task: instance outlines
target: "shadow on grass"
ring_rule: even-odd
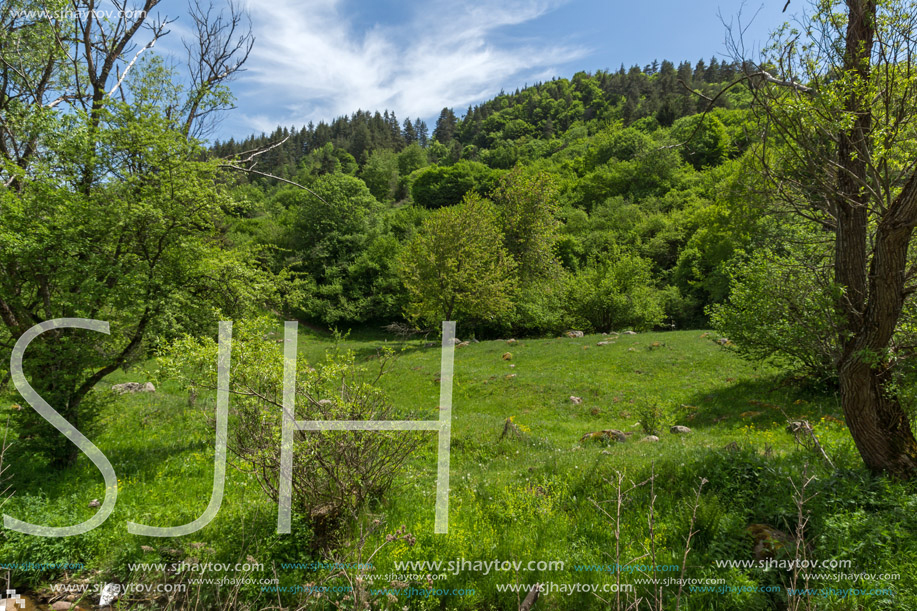
[[[677,407],[675,417],[679,422],[698,429],[715,426],[732,429],[751,424],[772,428],[774,421],[782,425],[787,420],[817,420],[823,416],[841,419],[840,410],[835,396],[789,383],[784,375],[774,375],[761,378],[738,381],[727,386],[708,392],[698,393],[689,397],[686,403]]]

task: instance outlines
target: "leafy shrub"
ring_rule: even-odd
[[[661,432],[665,425],[668,417],[666,410],[660,403],[658,399],[643,399],[637,405],[635,409],[641,428],[646,435],[657,435]]]
[[[318,536],[333,532],[345,518],[353,515],[370,500],[381,498],[390,487],[397,471],[421,440],[416,433],[363,431],[295,431],[292,479],[294,509],[311,517]],[[253,473],[266,494],[274,501],[278,501],[281,445],[283,380],[283,351],[275,341],[270,320],[242,321],[235,326],[232,347],[230,422],[227,446],[240,470]],[[375,384],[391,363],[392,353],[382,354],[374,379],[357,367],[352,353],[339,353],[313,368],[301,357],[297,358],[296,420],[394,420],[403,418]],[[217,343],[211,339],[199,340],[187,338],[174,343],[160,361],[167,371],[200,388],[216,388]]]
[[[473,189],[485,195],[490,189],[492,180],[492,171],[481,163],[465,161],[461,161],[452,166],[432,166],[420,172],[413,181],[411,188],[412,197],[415,203],[426,208],[433,209],[458,204],[467,193]]]
[[[661,323],[664,318],[664,293],[654,287],[650,261],[616,248],[612,251],[591,258],[586,267],[568,277],[565,303],[570,319],[585,330],[594,331],[607,331],[617,329],[647,330]]]
[[[817,378],[827,379],[833,376],[834,356],[837,352],[835,329],[839,328],[835,307],[839,294],[827,278],[813,280],[813,272],[808,266],[800,265],[797,257],[782,256],[770,251],[762,251],[745,260],[734,263],[729,270],[731,281],[731,293],[724,303],[710,308],[712,325],[736,344],[738,352],[749,359],[775,361],[788,365]]]
[[[475,193],[468,193],[461,205],[440,209],[429,216],[401,253],[399,259],[401,275],[410,300],[407,310],[409,318],[434,326],[445,320],[458,320],[464,323],[497,322],[510,313],[513,303],[515,262],[504,247],[495,206]]]

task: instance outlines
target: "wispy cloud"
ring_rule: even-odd
[[[509,82],[535,78],[551,72],[551,68],[587,54],[582,46],[535,39],[506,39],[512,28],[544,16],[558,5],[559,1],[537,0],[454,2],[439,0],[418,3],[414,14],[404,25],[377,25],[360,30],[340,0],[258,0],[249,6],[258,40],[244,76],[243,107],[252,108],[252,100],[263,99],[260,113],[246,113],[244,119],[254,130],[270,130],[279,123],[300,124],[311,119],[330,118],[360,109],[393,109],[401,116],[433,116],[445,105],[461,108],[496,93]]]

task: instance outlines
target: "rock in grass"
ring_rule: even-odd
[[[670,432],[674,434],[687,434],[693,432],[690,428],[680,425],[675,425],[670,428]]]
[[[587,433],[581,437],[580,442],[584,442],[590,440],[594,441],[611,440],[618,442],[626,442],[626,436],[624,432],[614,429],[605,430]]]
[[[570,396],[569,398],[573,404],[578,405],[582,403],[583,402],[582,398],[575,396]]]
[[[116,384],[111,387],[111,391],[121,394],[143,392],[155,392],[155,386],[150,382],[143,384],[135,382],[127,382],[129,383]]]
[[[648,435],[639,440],[642,442],[656,442],[660,441],[659,437],[655,435]]]
[[[624,335],[637,335],[637,333],[631,330],[627,330],[622,333]]]
[[[570,330],[565,333],[566,337],[571,338],[580,338],[584,337],[584,332],[577,330]]]
[[[508,361],[512,360],[513,356],[512,353],[508,352],[507,352],[502,355],[502,360]]]

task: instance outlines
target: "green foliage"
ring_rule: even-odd
[[[492,180],[492,173],[484,164],[466,161],[460,161],[454,165],[445,167],[435,166],[428,168],[419,173],[413,181],[411,190],[413,201],[420,206],[430,209],[434,209],[459,203],[466,194],[473,189],[485,195],[489,190]]]
[[[731,290],[727,301],[711,308],[711,321],[717,329],[735,343],[740,353],[754,360],[774,360],[802,370],[817,379],[834,378],[835,330],[840,322],[836,307],[840,294],[832,285],[824,268],[800,266],[796,256],[780,255],[768,250],[762,250],[743,261],[738,261],[730,268]],[[815,264],[822,259],[823,253],[813,252],[807,258]],[[813,276],[819,276],[821,281],[813,282]]]
[[[371,500],[381,500],[389,489],[401,465],[419,443],[419,435],[407,432],[347,431],[299,432],[294,437],[292,477],[293,507],[312,521],[316,531],[325,537],[342,525],[339,521],[352,517]],[[241,470],[251,469],[272,501],[278,502],[280,485],[282,406],[276,399],[283,396],[283,352],[273,340],[275,325],[267,319],[236,322],[233,329],[231,390],[234,394],[230,420],[231,434],[226,444]],[[393,354],[389,351],[383,354],[374,374],[357,367],[353,353],[330,353],[324,362],[310,364],[304,356],[297,358],[296,413],[292,416],[298,420],[388,420],[409,419],[410,414],[396,409],[376,384],[390,367]],[[192,388],[216,388],[217,344],[212,340],[186,337],[169,345],[160,361],[168,375],[181,378]]]
[[[679,119],[673,124],[671,134],[678,142],[683,144],[680,150],[684,159],[698,170],[709,167],[716,166],[724,162],[729,155],[730,143],[729,136],[723,123],[714,115],[696,115]]]
[[[170,126],[167,118],[143,97],[161,75],[154,69],[137,84],[137,106],[115,102],[101,112],[93,137],[99,144],[94,167],[105,167],[110,177],[79,188],[90,169],[80,164],[59,165],[23,183],[20,188],[0,191],[0,301],[7,315],[0,330],[0,353],[7,363],[12,343],[33,324],[54,318],[77,317],[109,321],[112,335],[78,331],[51,332],[32,344],[25,360],[25,370],[37,392],[76,427],[90,433],[97,409],[83,399],[101,377],[142,357],[151,338],[210,328],[221,318],[239,315],[274,301],[280,281],[261,272],[251,252],[226,246],[225,214],[233,208],[214,162],[200,161],[201,149]],[[39,452],[59,465],[74,460],[77,450],[29,408],[18,414],[16,425],[22,436],[21,449]],[[80,159],[89,137],[85,117],[65,116],[45,137],[58,139],[56,154],[72,160]]]
[[[307,317],[328,324],[346,321],[380,320],[396,314],[400,308],[400,288],[397,283],[393,262],[398,245],[390,234],[384,207],[374,198],[361,180],[341,174],[321,175],[311,186],[312,193],[290,187],[283,191],[292,219],[285,243],[295,256],[290,267],[302,275],[304,295],[299,306]]]
[[[466,195],[461,205],[439,209],[426,219],[415,236],[405,246],[399,257],[402,280],[409,295],[408,316],[433,328],[445,320],[456,320],[462,323],[498,322],[512,309],[515,263],[504,247],[499,227],[498,212],[491,202],[472,192]]]
[[[379,149],[373,152],[360,172],[360,177],[366,185],[372,195],[380,202],[388,202],[393,199],[398,182],[400,157],[390,150]]]
[[[498,180],[491,197],[498,208],[500,222],[506,248],[516,261],[522,281],[546,277],[557,272],[557,263],[554,253],[554,244],[557,238],[558,220],[557,188],[551,177],[545,173],[529,174],[519,166]]]
[[[652,286],[651,264],[647,260],[622,250],[613,250],[590,259],[585,267],[570,276],[567,283],[565,307],[570,318],[577,328],[592,331],[605,331],[630,329],[647,330],[659,324],[664,320],[663,293]]]
[[[647,435],[660,435],[667,426],[669,415],[658,398],[641,398],[635,408],[635,415],[638,419],[642,431]]]

